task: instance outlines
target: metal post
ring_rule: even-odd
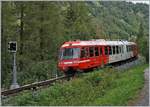
[[[10,88],[11,89],[19,88],[19,86],[17,82],[17,76],[16,63],[16,52],[13,52],[13,79],[12,84]]]
[[[55,75],[57,79],[58,75],[58,72],[56,68],[56,75]]]

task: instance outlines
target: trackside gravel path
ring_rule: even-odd
[[[146,69],[145,69],[144,73],[145,71],[144,75],[145,81],[144,86],[139,95],[137,100],[134,100],[136,101],[131,104],[128,105],[135,106],[149,106],[149,68],[148,68]]]

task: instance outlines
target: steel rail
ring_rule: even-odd
[[[67,76],[62,76],[60,77],[59,77],[47,80],[38,82],[36,82],[22,86],[18,88],[7,90],[2,91],[1,94],[1,95],[8,96],[8,95],[17,93],[24,90],[30,90],[30,89],[38,87],[43,86],[49,85],[57,80],[59,80],[64,79],[69,77]]]

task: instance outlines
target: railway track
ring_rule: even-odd
[[[22,86],[18,88],[7,90],[2,91],[1,94],[3,96],[8,96],[12,94],[18,93],[24,90],[36,89],[38,87],[49,85],[50,85],[58,80],[66,79],[67,78],[71,76],[62,76],[60,77],[59,77],[47,80],[33,83]]]
[[[32,90],[30,89],[36,90],[37,87],[47,86],[48,85],[53,85],[51,84],[57,81],[57,80],[61,80],[66,79],[70,77],[71,77],[71,75],[69,76],[63,76],[47,80],[33,83],[25,85],[15,89],[5,90],[1,92],[1,95],[4,96],[8,96],[13,94],[18,93],[24,90]],[[129,63],[120,64],[116,66],[117,65],[113,65],[115,68],[119,70],[120,69],[126,69],[131,67],[132,66],[137,64],[138,62],[138,60],[134,60]]]

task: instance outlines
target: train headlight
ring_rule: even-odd
[[[64,64],[72,64],[74,62],[64,62]]]

